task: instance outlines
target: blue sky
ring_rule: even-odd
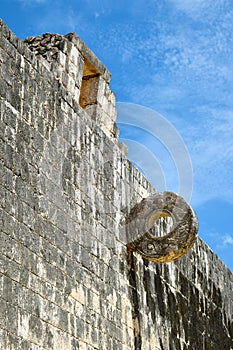
[[[192,161],[193,173],[193,187],[191,203],[198,215],[200,224],[200,235],[228,266],[233,271],[233,221],[231,216],[233,211],[233,6],[232,0],[124,0],[0,0],[0,15],[17,36],[23,39],[28,36],[49,32],[61,33],[76,32],[97,55],[112,73],[111,89],[116,93],[118,102],[128,102],[149,108],[159,113],[177,130],[187,148]],[[135,137],[135,141],[144,145],[147,158],[154,157],[165,175],[167,189],[177,191],[177,176],[174,161],[166,162],[166,153],[150,135],[141,134],[124,125],[120,136],[125,139]],[[133,147],[135,143],[129,140],[129,154],[134,161]]]

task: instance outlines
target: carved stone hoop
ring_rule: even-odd
[[[160,193],[156,193],[144,199],[132,208],[129,215],[126,220],[126,230],[128,243],[127,245],[130,250],[136,251],[141,254],[144,258],[161,263],[174,261],[180,258],[187,253],[197,239],[198,227],[198,221],[194,212],[187,202],[180,196],[172,192],[164,192]],[[172,218],[173,224],[169,233],[161,237],[153,237],[152,230],[156,221],[160,218],[168,216]]]

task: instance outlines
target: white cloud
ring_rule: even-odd
[[[232,245],[233,245],[233,236],[232,236],[228,234],[222,237],[222,241],[220,245],[219,243],[216,247],[216,248],[221,249],[223,249],[228,247]]]
[[[195,20],[200,20],[204,22],[208,21],[211,18],[216,17],[218,12],[222,10],[228,5],[229,5],[229,1],[227,0],[194,0],[196,1],[190,0],[169,0],[171,4],[173,4],[176,9],[182,11],[187,15],[194,19]]]
[[[185,130],[182,130],[182,134],[186,134],[187,145],[191,155],[195,172],[195,177],[194,197],[193,199],[195,204],[200,204],[213,198],[221,198],[230,202],[232,202],[233,196],[233,179],[232,175],[233,163],[233,122],[233,111],[225,110],[223,107],[215,110],[206,107],[206,117],[203,116],[203,124],[200,119],[194,123],[190,134],[188,125],[185,126]]]
[[[229,235],[225,236],[224,239],[223,244],[226,245],[230,244],[231,246],[233,243],[233,237]]]

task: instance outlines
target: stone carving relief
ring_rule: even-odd
[[[161,263],[174,261],[185,255],[193,245],[197,239],[198,227],[198,221],[194,212],[187,202],[180,196],[172,192],[166,192],[168,191],[160,193],[158,192],[144,199],[132,208],[129,215],[126,220],[126,230],[127,238],[129,243],[127,245],[130,250],[135,251],[142,255],[145,258],[152,261]],[[155,237],[153,234],[153,228],[155,224],[161,217],[170,217],[172,221],[170,232],[160,237]]]

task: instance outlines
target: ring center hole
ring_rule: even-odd
[[[170,232],[173,225],[173,221],[172,217],[170,213],[165,211],[155,211],[151,216],[149,220],[150,234],[154,237],[161,237],[166,235]]]

